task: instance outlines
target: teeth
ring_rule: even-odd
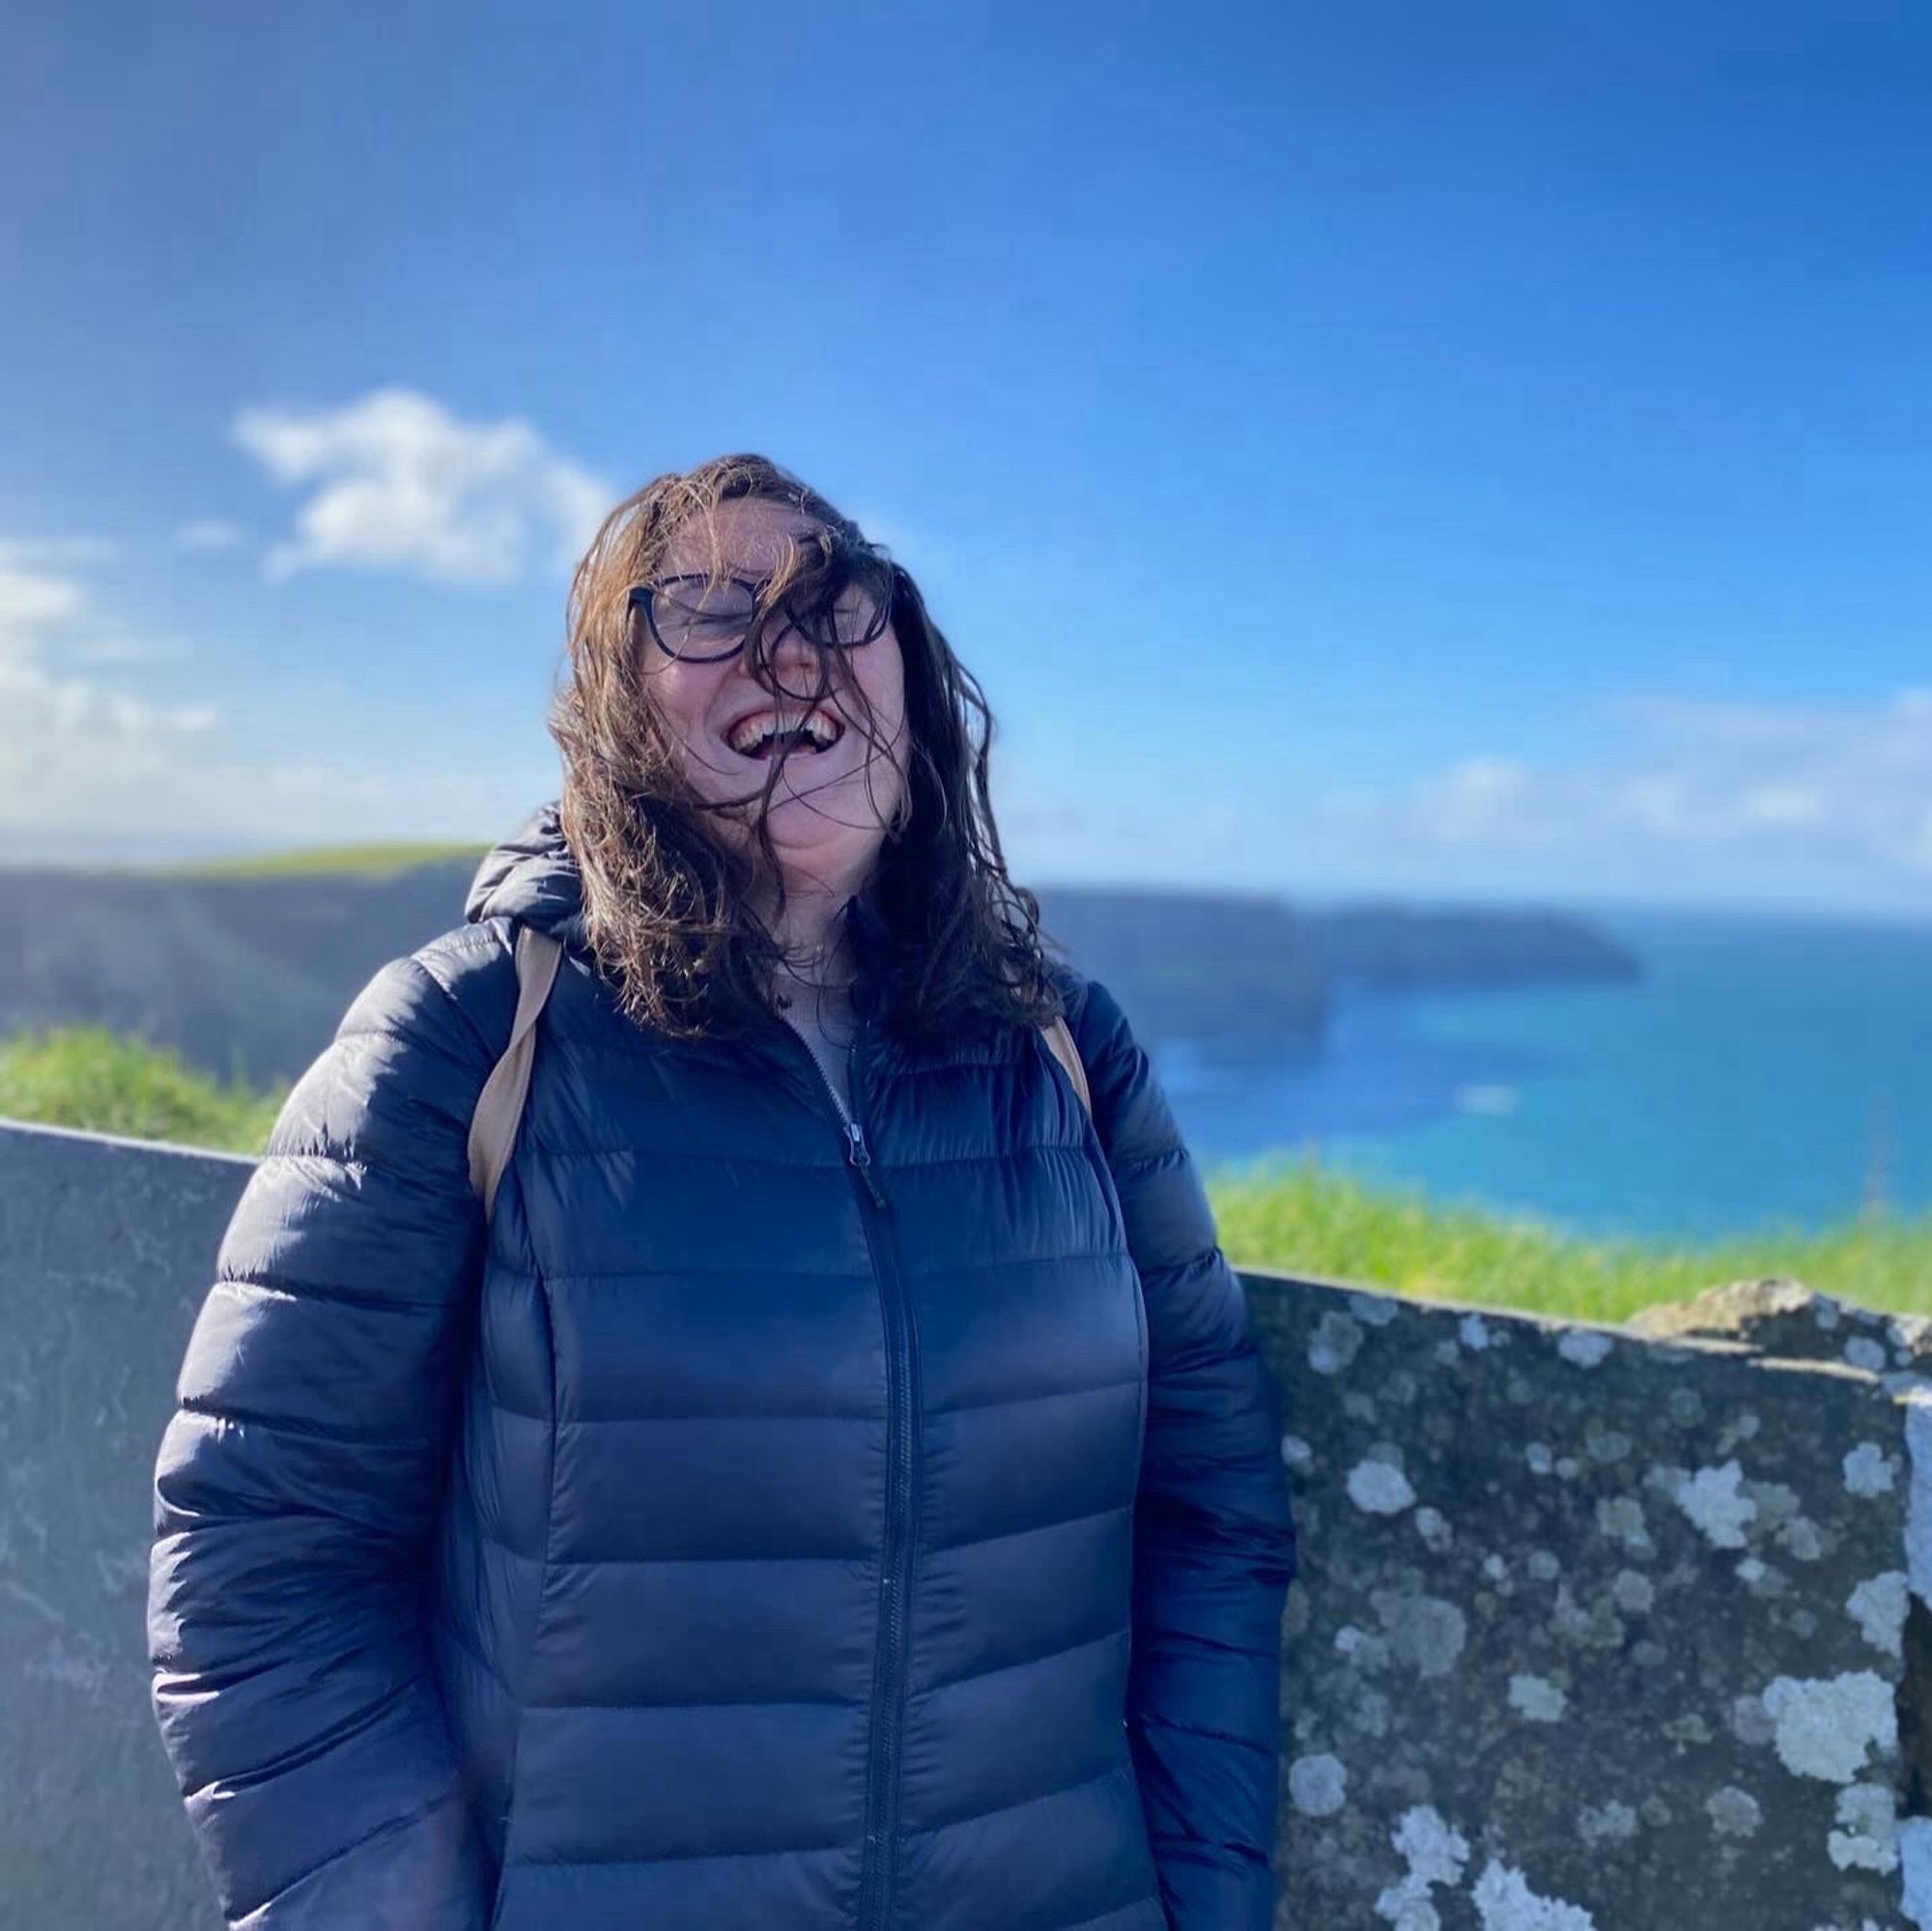
[[[752,754],[766,738],[791,730],[804,729],[821,750],[830,746],[839,734],[839,728],[821,709],[805,714],[771,711],[753,714],[734,726],[726,740],[730,748],[741,754]]]

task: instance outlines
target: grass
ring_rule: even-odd
[[[489,848],[484,844],[423,841],[317,847],[143,868],[151,875],[179,878],[243,879],[288,876],[345,875],[375,879],[391,877],[419,866],[460,858],[479,861]]]
[[[36,1123],[247,1153],[260,1153],[290,1089],[287,1083],[260,1092],[239,1079],[223,1085],[184,1061],[178,1053],[92,1025],[25,1031],[0,1038],[0,1117]]]
[[[1704,1289],[1738,1278],[1785,1273],[1838,1298],[1890,1311],[1932,1313],[1932,1216],[1871,1215],[1818,1232],[1777,1227],[1714,1243],[1582,1239],[1532,1219],[1361,1182],[1304,1156],[1285,1155],[1204,1176],[1224,1249],[1235,1264],[1351,1280],[1406,1293],[1613,1322],[1647,1305],[1689,1298]],[[263,1093],[238,1079],[222,1085],[184,1062],[178,1054],[95,1027],[68,1027],[0,1037],[0,1118],[259,1155],[290,1089],[286,1082]]]
[[[1818,1231],[1776,1226],[1714,1242],[1582,1238],[1528,1217],[1431,1199],[1419,1192],[1366,1185],[1305,1157],[1285,1156],[1206,1176],[1224,1249],[1235,1264],[1353,1280],[1404,1292],[1603,1321],[1617,1321],[1647,1305],[1687,1299],[1708,1288],[1737,1279],[1782,1274],[1841,1299],[1894,1312],[1932,1313],[1932,1216],[1870,1215]]]

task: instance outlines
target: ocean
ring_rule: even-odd
[[[1162,1042],[1152,1057],[1196,1159],[1205,1170],[1313,1148],[1325,1165],[1371,1179],[1421,1186],[1433,1197],[1529,1214],[1579,1234],[1702,1237],[1773,1228],[1813,1228],[1853,1216],[1873,1200],[1904,1212],[1932,1208],[1932,926],[1601,909],[1586,915],[1640,957],[1646,976],[1636,983],[1426,995],[1347,993],[1339,1002],[1327,1042],[1311,1056],[1220,1058],[1187,1041]]]

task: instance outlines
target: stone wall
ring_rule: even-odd
[[[1932,1857],[1920,1785],[1928,1545],[1922,1321],[1891,1321],[1776,1282],[1719,1293],[1621,1328],[1553,1321],[1251,1273],[1252,1315],[1284,1389],[1285,1455],[1301,1532],[1301,1569],[1289,1602],[1284,1681],[1283,1925],[1417,1931],[1874,1931],[1932,1923]]]
[[[1283,1926],[1310,1931],[1886,1931],[1932,1924],[1932,1821],[1923,1816],[1932,1504],[1927,1322],[1889,1320],[1777,1284],[1735,1291],[1617,1329],[1406,1300],[1345,1284],[1248,1272],[1253,1320],[1283,1386],[1285,1468],[1300,1526],[1300,1575],[1290,1596],[1284,1670]],[[217,1922],[149,1711],[143,1614],[152,1468],[185,1340],[248,1160],[0,1122],[0,1923],[58,1931],[214,1931]]]
[[[173,1404],[174,1381],[224,1228],[253,1165],[249,1160],[95,1136],[0,1125],[0,1924],[27,1931],[218,1931],[219,1922],[149,1705],[145,1607],[154,1461]]]

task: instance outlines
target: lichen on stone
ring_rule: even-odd
[[[1348,1658],[1359,1671],[1370,1672],[1385,1666],[1389,1659],[1390,1645],[1385,1637],[1351,1625],[1342,1625],[1335,1633],[1332,1645],[1337,1653]]]
[[[1892,1688],[1871,1670],[1860,1670],[1826,1678],[1802,1679],[1779,1675],[1764,1688],[1763,1702],[1775,1724],[1775,1744],[1779,1759],[1792,1774],[1847,1784],[1864,1769],[1870,1751],[1890,1752],[1897,1748],[1896,1712]]]
[[[1428,1894],[1434,1887],[1452,1888],[1460,1884],[1469,1854],[1468,1840],[1448,1825],[1433,1806],[1418,1803],[1405,1811],[1391,1834],[1393,1846],[1408,1866],[1404,1878],[1383,1889],[1377,1901],[1376,1912],[1399,1931],[1410,1931],[1410,1927],[1440,1922]]]
[[[1576,1365],[1588,1368],[1598,1365],[1612,1350],[1613,1339],[1600,1330],[1574,1326],[1563,1333],[1557,1344],[1557,1351],[1562,1358]]]
[[[1745,1528],[1757,1517],[1758,1504],[1740,1490],[1744,1471],[1735,1457],[1719,1467],[1703,1466],[1676,1482],[1671,1491],[1673,1501],[1715,1547],[1741,1548],[1746,1546]]]
[[[1643,1506],[1634,1496],[1618,1495],[1599,1498],[1595,1511],[1597,1527],[1601,1533],[1634,1550],[1645,1550],[1652,1547]]]
[[[1588,1844],[1623,1840],[1634,1835],[1638,1826],[1637,1813],[1631,1805],[1619,1800],[1610,1799],[1598,1805],[1584,1807],[1577,1815],[1578,1832]]]
[[[1588,1910],[1533,1892],[1523,1875],[1492,1857],[1477,1881],[1471,1894],[1484,1931],[1595,1931],[1595,1921]]]
[[[1298,1757],[1289,1765],[1287,1780],[1291,1799],[1297,1810],[1307,1816],[1325,1816],[1341,1809],[1347,1798],[1347,1767],[1331,1753],[1315,1753]]]
[[[1854,1495],[1871,1497],[1889,1492],[1894,1485],[1897,1464],[1894,1457],[1887,1454],[1879,1444],[1868,1440],[1861,1442],[1844,1455],[1842,1462],[1845,1488]]]
[[[1705,1806],[1715,1832],[1722,1837],[1747,1838],[1756,1833],[1762,1821],[1762,1808],[1754,1798],[1735,1785],[1726,1785],[1712,1794]]]
[[[1401,1595],[1388,1591],[1376,1591],[1371,1597],[1387,1633],[1390,1649],[1396,1660],[1427,1678],[1447,1675],[1462,1655],[1466,1639],[1467,1622],[1461,1606],[1440,1597]]]
[[[1363,1327],[1349,1316],[1331,1308],[1321,1317],[1310,1339],[1307,1353],[1309,1365],[1318,1373],[1333,1376],[1340,1373],[1353,1361],[1365,1338]]]
[[[1841,1870],[1862,1868],[1888,1874],[1898,1866],[1896,1801],[1889,1786],[1868,1782],[1850,1784],[1837,1795],[1836,1811],[1837,1826],[1828,1836],[1828,1853],[1833,1864]]]
[[[1795,1559],[1805,1562],[1817,1562],[1823,1558],[1827,1548],[1827,1539],[1817,1522],[1799,1515],[1780,1524],[1774,1537],[1777,1545]]]
[[[1562,1718],[1566,1700],[1563,1690],[1547,1679],[1530,1673],[1515,1673],[1510,1676],[1508,1696],[1509,1704],[1527,1719],[1540,1722],[1555,1722]]]
[[[1356,1463],[1347,1478],[1347,1492],[1356,1507],[1372,1514],[1391,1515],[1407,1508],[1415,1501],[1415,1491],[1401,1468],[1386,1461],[1371,1457]]]
[[[1847,1599],[1846,1606],[1867,1642],[1893,1658],[1902,1657],[1903,1633],[1908,1607],[1907,1578],[1902,1571],[1891,1571],[1861,1580]]]
[[[1355,1320],[1368,1326],[1384,1326],[1396,1319],[1401,1309],[1401,1299],[1398,1295],[1354,1290],[1345,1291],[1345,1301],[1348,1311]]]
[[[1760,1694],[1746,1693],[1736,1697],[1732,1705],[1730,1722],[1732,1733],[1742,1743],[1753,1746],[1771,1744],[1776,1734],[1776,1724]]]
[[[1626,1568],[1618,1571],[1611,1584],[1611,1596],[1618,1608],[1628,1614],[1643,1613],[1651,1609],[1655,1602],[1656,1590],[1650,1578],[1639,1572]]]
[[[1895,1843],[1902,1876],[1901,1907],[1906,1917],[1921,1931],[1932,1931],[1932,1817],[1915,1816],[1901,1819],[1896,1826]]]
[[[1426,1505],[1416,1510],[1413,1521],[1425,1544],[1434,1551],[1441,1552],[1449,1548],[1454,1541],[1454,1528],[1438,1509]]]

